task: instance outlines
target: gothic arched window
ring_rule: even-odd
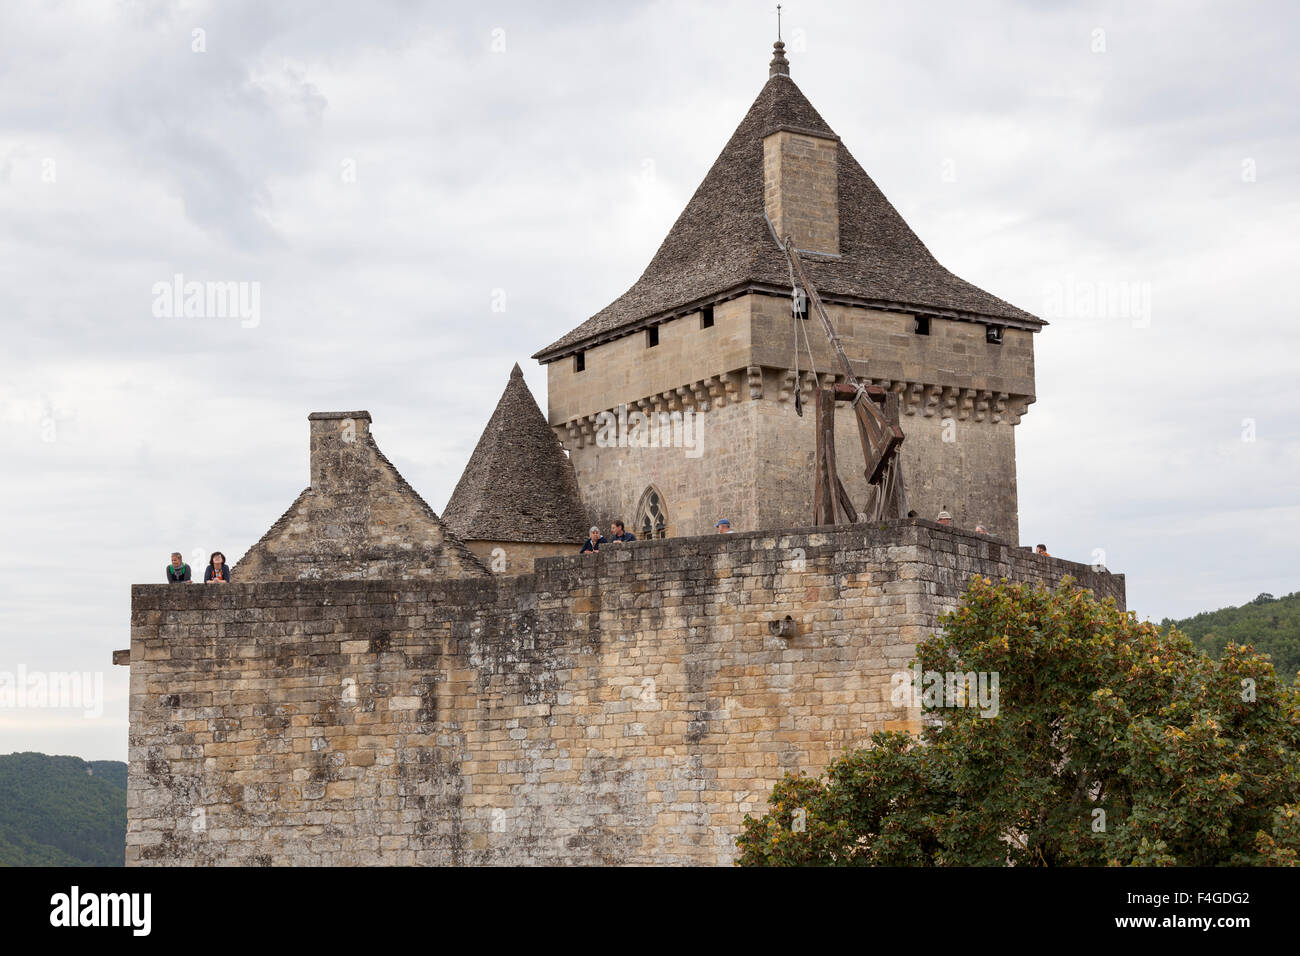
[[[637,512],[634,527],[640,539],[662,538],[666,537],[667,513],[663,497],[654,486],[649,486],[643,494]]]

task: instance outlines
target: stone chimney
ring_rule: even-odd
[[[839,255],[838,188],[837,165],[838,138],[782,125],[770,130],[764,139],[764,176],[765,210],[779,240],[783,243],[792,236],[797,250]],[[769,82],[779,77],[789,77],[789,64],[784,55],[784,43],[779,40],[774,45],[774,55],[769,68]]]
[[[370,414],[367,410],[339,412],[317,412],[309,414],[310,432],[310,475],[311,487],[314,492],[326,494],[342,491],[356,490],[368,484]]]
[[[797,250],[839,255],[838,183],[837,170],[838,140],[786,128],[773,131],[764,138],[764,185],[766,213],[780,241],[792,236]]]

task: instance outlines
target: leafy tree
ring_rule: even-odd
[[[1204,655],[1176,629],[1165,633],[1066,581],[1055,591],[975,577],[960,608],[940,621],[944,629],[918,647],[919,667],[924,671],[998,674],[997,715],[985,716],[975,707],[928,707],[920,740],[895,732],[874,734],[871,748],[847,752],[819,778],[788,776],[774,788],[766,815],[746,819],[739,843],[741,865],[1295,865],[1300,847],[1300,686],[1279,680],[1270,661],[1230,644],[1219,661]]]

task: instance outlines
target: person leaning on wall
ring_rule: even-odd
[[[204,574],[204,582],[221,584],[230,582],[230,570],[226,563],[224,554],[218,551],[213,553],[210,558],[210,562]]]
[[[634,542],[637,540],[635,536],[626,532],[624,521],[616,519],[611,524],[610,542]]]
[[[608,543],[607,539],[601,535],[599,527],[593,525],[589,530],[589,537],[585,540],[580,553],[598,552],[600,545]]]
[[[172,552],[169,565],[165,569],[167,583],[189,583],[191,579],[191,570],[188,564],[184,563],[180,552]]]

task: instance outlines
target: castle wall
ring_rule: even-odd
[[[532,572],[535,559],[560,555],[568,555],[578,552],[583,542],[579,541],[547,543],[468,540],[466,545],[487,569],[495,573],[520,574]]]
[[[954,524],[971,530],[982,523],[991,534],[1013,543],[1019,543],[1014,429],[1010,424],[972,421],[942,420],[937,415],[929,418],[918,416],[906,418],[903,459],[908,508],[931,520],[944,508],[952,515]],[[853,422],[841,411],[837,417],[837,447],[852,440],[855,463],[862,457]],[[864,491],[867,486],[858,466],[855,476],[857,486]]]
[[[770,788],[787,770],[817,772],[845,748],[863,744],[875,729],[917,727],[918,714],[890,704],[890,674],[904,667],[973,574],[1055,583],[1066,573],[1123,604],[1124,578],[1005,547],[984,538],[918,520],[849,530],[738,534],[639,543],[605,553],[538,560],[532,575],[453,580],[311,581],[202,587],[133,586],[127,858],[128,864],[727,864],[745,813],[763,813]],[[769,626],[789,615],[795,628],[789,638],[773,634]]]
[[[1008,424],[954,420],[946,424],[938,417],[911,416],[904,419],[905,439],[902,450],[908,508],[931,520],[943,509],[950,511],[955,525],[972,530],[982,523],[991,534],[1013,544],[1018,542],[1014,433]],[[810,400],[802,417],[796,415],[792,401],[754,402],[756,458],[763,464],[756,474],[755,523],[746,527],[768,528],[811,522],[815,449],[815,408]],[[868,500],[863,453],[856,422],[848,403],[839,403],[836,416],[836,457],[838,474],[856,505],[863,510]]]
[[[1006,328],[1001,346],[985,342],[983,325],[932,318],[929,336],[915,335],[913,316],[832,305],[828,310],[860,377],[896,390],[900,388],[900,423],[905,435],[902,453],[908,508],[931,520],[946,508],[956,524],[972,529],[982,522],[991,533],[1015,544],[1019,536],[1014,430],[1028,403],[1014,400],[1033,396],[1032,333]],[[815,452],[814,408],[806,406],[803,420],[796,417],[789,401],[765,410],[760,431],[767,466],[761,474],[768,486],[758,488],[758,501],[769,503],[760,518],[765,528],[806,519],[811,514],[812,470]],[[861,443],[851,409],[841,402],[836,414],[836,455],[839,474],[855,503],[862,507],[868,498]],[[781,361],[781,347],[772,345],[790,325],[788,304],[770,297],[755,297],[755,361]],[[813,349],[818,373],[841,371],[827,343]],[[815,317],[807,320],[809,341],[826,343]]]

